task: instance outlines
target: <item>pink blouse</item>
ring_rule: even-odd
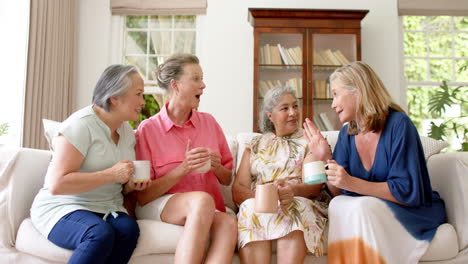
[[[151,178],[156,179],[164,176],[183,162],[188,141],[190,138],[192,148],[201,147],[207,147],[213,152],[219,153],[221,157],[221,164],[225,167],[232,170],[233,164],[233,158],[223,132],[221,128],[214,118],[209,114],[193,110],[190,119],[182,126],[175,124],[169,117],[167,113],[168,102],[158,114],[142,122],[139,126],[136,133],[136,144],[135,148],[137,160],[151,160]],[[211,171],[204,173],[198,173],[192,172],[171,188],[167,193],[180,193],[194,191],[203,191],[208,193],[213,197],[216,207],[219,211],[225,212],[224,202],[218,185],[219,183],[215,174]]]

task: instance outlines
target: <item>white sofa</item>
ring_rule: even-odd
[[[44,177],[52,154],[48,151],[20,148],[12,148],[0,147],[0,263],[66,263],[72,251],[57,247],[39,234],[32,225],[29,216],[29,210],[34,197],[43,184]],[[468,263],[468,153],[456,153],[434,154],[443,147],[442,143],[426,138],[422,138],[431,178],[433,188],[438,191],[445,201],[449,223],[439,227],[436,236],[421,263]],[[181,227],[156,221],[138,220],[141,232],[137,247],[130,262],[135,263],[172,263],[177,241],[182,231]],[[236,138],[228,137],[229,144],[237,164],[242,155],[244,143],[252,137],[254,133],[239,134]],[[232,198],[230,186],[223,186],[222,190],[226,205],[236,211]],[[305,263],[327,263],[326,256],[317,259],[312,256],[307,256]],[[325,132],[332,148],[336,141],[337,131]],[[239,263],[237,253],[232,263]]]

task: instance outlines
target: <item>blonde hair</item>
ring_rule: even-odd
[[[365,63],[360,61],[356,61],[335,70],[330,77],[330,81],[334,81],[336,80],[347,89],[356,92],[358,97],[357,102],[356,115],[360,118],[363,125],[362,132],[368,132],[372,131],[377,132],[381,131],[384,127],[386,119],[390,109],[400,112],[405,112],[399,105],[395,103],[381,80],[371,67]],[[349,123],[348,130],[348,134],[354,135],[358,134],[361,130],[355,120],[353,120]]]

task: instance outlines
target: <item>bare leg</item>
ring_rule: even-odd
[[[271,241],[259,241],[251,242],[247,244],[239,250],[239,256],[242,264],[270,264],[271,260],[272,251],[271,246]]]
[[[183,264],[192,263],[197,264],[202,263],[206,243],[211,226],[213,221],[215,209],[215,205],[211,196],[204,192],[189,192],[187,193],[180,193],[175,195],[170,198],[161,214],[161,219],[165,222],[177,225],[184,225],[184,230],[177,245],[174,262]]]
[[[237,221],[235,217],[230,215],[226,213],[219,212],[215,212],[213,223],[211,227],[210,234],[211,240],[210,247],[208,251],[205,263],[211,263],[215,264],[222,263],[232,263],[233,256],[237,240]]]
[[[296,230],[281,238],[277,242],[277,263],[295,263],[299,264],[304,263],[304,260],[307,253],[307,248],[304,240],[304,236],[302,231]]]

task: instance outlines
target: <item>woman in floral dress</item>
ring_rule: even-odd
[[[322,184],[314,185],[304,185],[301,179],[303,162],[317,160],[317,154],[308,149],[307,142],[299,125],[300,113],[297,100],[293,90],[287,87],[277,87],[269,90],[265,96],[263,109],[261,128],[264,134],[255,137],[247,145],[232,189],[234,201],[240,205],[238,216],[238,244],[240,256],[242,263],[271,263],[272,241],[277,239],[277,263],[303,263],[307,251],[316,256],[322,256],[324,244],[323,238],[325,227],[327,223],[327,205],[330,197],[322,188]],[[280,204],[277,213],[271,214],[255,213],[254,206],[256,185],[274,182],[278,189]]]

